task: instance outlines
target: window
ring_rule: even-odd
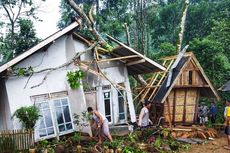
[[[41,116],[40,121],[38,127],[38,133],[39,137],[45,137],[50,135],[54,135],[54,129],[51,113],[51,111],[48,101],[43,101],[45,102],[40,102],[35,105],[40,109]]]
[[[104,98],[105,112],[105,116],[108,120],[110,123],[112,121],[111,114],[111,99],[110,101],[111,93],[109,92],[104,92]]]
[[[188,81],[189,85],[192,85],[192,73],[193,75],[192,71],[189,71],[189,81],[188,79],[189,83]]]
[[[72,121],[71,120],[70,111],[68,103],[67,98],[62,98],[64,99],[58,99],[54,100],[54,104],[56,116],[57,126],[58,124],[58,129],[60,133],[66,131],[73,129]]]
[[[125,99],[124,93],[121,89],[118,93],[118,99],[119,113],[119,120],[124,120],[125,118],[125,107],[124,100],[125,102],[124,97]]]
[[[61,95],[61,97],[55,96],[48,97],[50,96],[46,96],[42,98],[41,99],[41,94],[38,99],[37,96],[31,97],[34,101],[36,106],[40,109],[41,116],[38,122],[35,130],[39,138],[48,138],[56,136],[56,134],[62,134],[73,131],[73,124],[71,116],[70,108],[68,98],[66,97],[62,97],[65,95]],[[53,97],[55,97],[53,99],[50,97]]]

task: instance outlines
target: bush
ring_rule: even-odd
[[[19,122],[21,122],[23,127],[27,129],[33,129],[35,125],[37,120],[38,120],[40,116],[39,109],[34,105],[32,106],[26,107],[22,107],[16,110],[13,115],[12,117],[15,117],[19,119]]]

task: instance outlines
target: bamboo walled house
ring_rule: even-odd
[[[174,68],[172,70],[172,65],[176,62],[177,56],[167,57],[163,58],[163,65],[168,69],[164,72],[155,73],[152,77],[147,80],[148,85],[141,90],[139,95],[142,95],[141,99],[147,99],[153,101],[156,107],[154,112],[161,112],[159,113],[153,113],[152,118],[156,121],[159,117],[164,116],[166,122],[173,125],[180,124],[192,124],[196,122],[198,110],[197,110],[200,97],[214,98],[219,99],[219,97],[216,91],[206,75],[203,70],[196,58],[192,52],[189,52],[184,54]]]

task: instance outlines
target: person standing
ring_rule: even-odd
[[[227,100],[226,104],[225,113],[225,133],[227,136],[227,138],[228,146],[226,146],[223,148],[230,150],[230,100]]]
[[[214,124],[216,120],[217,110],[215,103],[216,102],[211,102],[210,115],[212,124]]]
[[[144,103],[144,107],[142,108],[140,113],[139,116],[138,126],[142,128],[145,128],[150,124],[148,123],[152,123],[150,119],[149,118],[149,111],[151,107],[151,102],[149,101],[145,101]]]
[[[102,141],[102,135],[104,134],[110,141],[110,142],[114,141],[112,139],[112,137],[109,130],[109,123],[106,117],[102,114],[96,110],[92,110],[94,109],[92,107],[88,107],[87,110],[90,115],[92,115],[92,118],[95,123],[96,123],[98,131],[99,131],[98,135],[99,141],[100,144]]]

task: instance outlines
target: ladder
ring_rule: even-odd
[[[139,97],[140,97],[140,101],[142,101],[142,103],[145,99],[150,100],[155,96],[159,88],[163,83],[164,80],[168,73],[168,72],[170,69],[175,60],[176,59],[167,59],[165,60],[164,60],[162,65],[167,68],[166,69],[166,70],[162,72],[158,72],[154,73],[151,77],[146,80],[148,80],[148,84],[144,87],[143,87],[139,93],[134,99],[134,100],[138,98]]]

